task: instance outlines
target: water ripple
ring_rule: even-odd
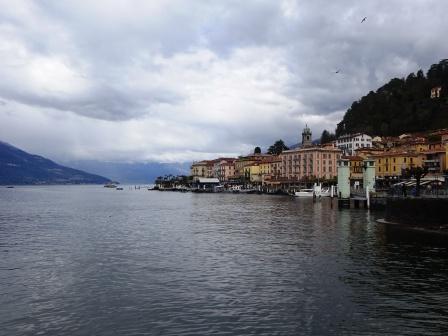
[[[0,335],[322,335],[448,335],[448,293],[445,287],[448,277],[447,248],[416,241],[407,242],[390,236],[371,214],[361,211],[339,211],[331,208],[328,199],[318,202],[266,195],[207,195],[164,193],[128,190],[119,193],[99,187],[21,187],[13,189],[0,189]]]

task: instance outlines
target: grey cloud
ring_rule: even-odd
[[[79,97],[66,97],[65,95],[49,94],[40,95],[13,91],[14,90],[0,92],[0,95],[9,100],[13,100],[20,103],[32,106],[72,112],[84,116],[92,118],[113,121],[127,120],[152,114],[151,109],[158,104],[175,104],[181,102],[183,98],[172,93],[161,90],[156,90],[152,92],[141,93],[138,95],[132,92],[124,92],[111,87],[103,86],[97,89],[93,89],[88,95]],[[1,106],[6,103],[0,102]]]
[[[250,144],[266,146],[279,137],[295,144],[305,121],[313,124],[315,137],[325,128],[334,127],[342,112],[355,100],[380,86],[393,77],[401,77],[446,57],[448,45],[443,43],[448,26],[444,16],[448,9],[448,3],[433,0],[423,1],[398,0],[394,1],[317,0],[311,1],[228,1],[176,0],[168,3],[155,1],[89,2],[71,0],[62,2],[46,1],[21,3],[28,10],[14,11],[13,4],[0,14],[0,38],[4,44],[0,51],[0,74],[10,74],[9,79],[0,84],[0,96],[35,109],[47,108],[71,112],[91,119],[94,124],[106,120],[124,124],[136,119],[153,118],[149,122],[166,128],[164,142],[158,149],[150,148],[145,155],[150,156],[157,152],[183,150],[188,146],[199,152],[234,152]],[[32,87],[25,86],[37,76],[32,70],[23,70],[35,57],[62,57],[84,81],[79,90],[47,90],[45,77]],[[184,129],[203,137],[203,141],[185,139],[185,147],[180,148],[177,139]],[[6,57],[12,45],[23,58],[17,59],[17,72],[8,68],[15,59]],[[217,108],[224,101],[228,112]],[[364,15],[368,17],[365,23],[360,22]],[[334,74],[335,69],[342,69],[339,75]]]

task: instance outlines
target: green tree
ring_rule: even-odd
[[[423,178],[427,173],[428,172],[426,168],[420,167],[412,167],[406,169],[405,172],[404,176],[407,178],[415,178],[416,180],[416,196],[420,196],[421,184],[421,178]]]
[[[331,133],[325,129],[322,133],[320,140],[320,143],[323,144],[328,143],[336,139],[335,134]]]
[[[283,140],[279,139],[281,140],[277,140],[273,145],[268,148],[268,154],[277,155],[278,155],[284,151],[282,150],[288,150],[289,148],[284,144]]]
[[[261,154],[261,148],[257,146],[256,148],[255,146],[254,153],[255,154]]]
[[[448,60],[441,60],[440,62],[431,66],[426,75],[420,69],[416,74],[412,73],[405,78],[394,78],[374,92],[372,91],[360,99],[352,103],[351,107],[347,110],[341,122],[337,124],[336,132],[337,136],[348,133],[364,132],[371,135],[390,136],[396,136],[406,132],[417,132],[448,127]],[[442,86],[441,99],[430,99],[431,89],[436,86]]]

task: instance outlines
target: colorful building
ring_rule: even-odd
[[[249,182],[253,184],[261,184],[261,180],[260,163],[256,162],[244,167],[244,180],[245,182]]]
[[[349,164],[350,177],[350,184],[353,186],[360,185],[363,180],[363,176],[364,158],[360,156],[344,156],[341,158],[348,160]]]
[[[336,141],[336,144],[339,149],[343,151],[344,155],[348,155],[350,156],[354,155],[356,150],[362,148],[368,148],[372,147],[372,139],[369,135],[360,133],[354,134],[348,134],[338,137]]]
[[[411,152],[401,151],[390,151],[380,154],[376,154],[371,158],[375,159],[376,175],[378,177],[397,177],[402,176],[404,170],[415,167],[423,167],[423,162],[426,157],[424,153]]]
[[[190,170],[190,174],[195,180],[195,178],[204,177],[213,177],[208,175],[208,162],[210,161],[205,160],[204,161],[194,162],[191,167]]]
[[[235,160],[235,177],[238,178],[244,178],[245,174],[245,170],[244,168],[253,164],[254,163],[258,163],[266,159],[271,157],[271,155],[265,154],[253,154],[246,156],[242,156]]]
[[[220,182],[227,182],[235,178],[235,163],[236,159],[234,158],[219,158],[214,164],[214,177],[218,178]]]
[[[283,151],[280,155],[282,162],[281,177],[291,180],[295,180],[299,181],[308,178],[332,179],[337,176],[337,161],[341,156],[341,150],[332,147],[334,146],[324,147],[315,146],[313,147],[296,149]]]

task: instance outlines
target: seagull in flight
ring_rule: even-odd
[[[361,22],[362,23],[366,21],[367,17],[364,17]]]
[[[335,71],[335,75],[336,74],[340,73],[340,69],[339,69]]]

